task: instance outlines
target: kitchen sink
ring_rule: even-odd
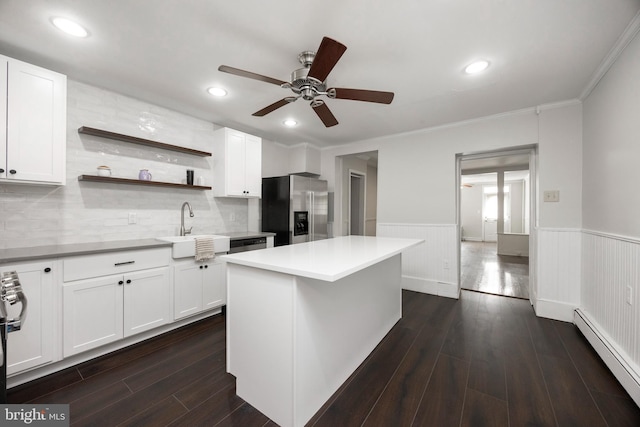
[[[189,235],[185,236],[170,236],[157,238],[157,240],[165,241],[173,243],[172,250],[172,258],[178,258],[195,257],[195,239],[202,237],[212,237],[214,241],[214,247],[216,253],[229,251],[230,245],[230,239],[228,236],[216,235]]]

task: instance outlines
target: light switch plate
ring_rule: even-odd
[[[555,190],[551,191],[544,191],[544,202],[559,202],[559,192],[558,190]]]

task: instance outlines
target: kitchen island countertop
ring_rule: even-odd
[[[309,278],[333,282],[381,261],[419,244],[424,241],[417,239],[412,239],[365,236],[343,236],[334,238],[271,248],[228,255],[222,257],[226,262]]]

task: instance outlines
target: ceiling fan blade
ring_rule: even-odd
[[[324,37],[316,54],[308,73],[308,77],[312,77],[323,83],[329,74],[346,50],[346,46],[328,37]]]
[[[276,102],[252,114],[254,116],[262,117],[263,116],[270,113],[279,108],[283,107],[283,106],[295,101],[298,98],[292,97],[287,97]]]
[[[239,76],[261,81],[268,83],[274,84],[280,86],[283,84],[289,83],[284,81],[269,77],[255,73],[224,65],[221,65],[218,69],[219,71]]]
[[[391,103],[394,97],[394,92],[389,92],[366,90],[343,88],[332,88],[327,91],[330,98],[352,100],[370,102],[387,104]]]
[[[338,124],[337,120],[328,107],[323,101],[319,100],[315,100],[311,102],[311,106],[319,117],[326,127],[330,127],[334,126]]]

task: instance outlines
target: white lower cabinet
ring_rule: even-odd
[[[66,282],[62,285],[63,311],[63,356],[67,357],[173,322],[170,267],[169,269],[170,250],[154,250],[124,252],[83,256],[63,260],[65,268],[64,275]],[[101,273],[123,271],[118,274],[102,275],[94,278],[97,271]],[[135,271],[136,266],[143,267],[157,267]]]
[[[172,322],[170,275],[168,266],[154,269],[74,282],[63,286],[63,312],[64,356],[66,357]]]
[[[10,265],[0,265],[0,272],[16,271],[28,303],[27,316],[20,330],[9,333],[7,337],[7,375],[12,375],[54,361],[55,329],[55,309],[58,305],[55,296],[56,275],[59,269],[57,260],[20,263]],[[21,308],[20,303],[12,306],[6,303],[9,318],[14,318],[19,315]]]
[[[204,262],[196,262],[192,260],[176,262],[174,266],[174,316],[175,320],[199,313],[206,310],[216,308],[226,304],[226,265],[223,261],[215,260]]]

